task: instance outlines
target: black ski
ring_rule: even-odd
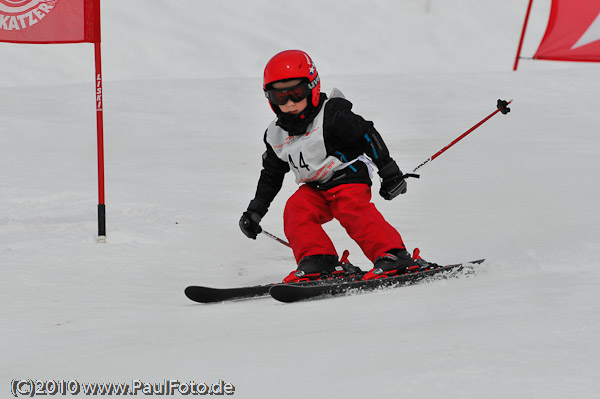
[[[472,262],[441,266],[412,273],[391,277],[365,281],[361,280],[357,281],[327,283],[315,285],[306,285],[302,286],[287,284],[280,284],[274,285],[270,288],[269,292],[272,297],[279,301],[289,303],[319,297],[341,295],[367,291],[372,291],[383,288],[393,288],[412,284],[435,275],[448,276],[448,272],[456,272],[462,269],[469,264],[481,264],[485,259],[480,259]]]
[[[201,286],[188,286],[184,292],[187,297],[193,301],[201,303],[209,303],[258,298],[269,296],[269,289],[277,285],[284,285],[283,283],[272,283],[270,284],[229,288],[220,288]],[[304,286],[310,286],[314,285],[327,284],[334,280],[338,282],[346,282],[360,280],[364,272],[358,274],[345,277],[337,277],[325,280],[318,280],[285,284],[285,285]]]
[[[210,303],[266,297],[273,293],[272,288],[276,286],[279,287],[294,287],[305,288],[316,287],[310,292],[323,292],[304,298],[296,299],[298,300],[323,295],[327,295],[327,289],[320,290],[319,287],[323,286],[327,287],[338,286],[345,287],[343,284],[355,282],[358,283],[367,283],[366,287],[360,287],[365,290],[370,290],[385,286],[403,283],[403,279],[408,280],[401,285],[408,284],[437,272],[448,270],[462,266],[462,264],[457,264],[443,267],[438,269],[390,278],[379,280],[373,280],[370,282],[361,282],[361,274],[350,277],[340,278],[335,278],[335,283],[332,283],[333,280],[321,280],[288,284],[278,283],[230,288],[220,288],[201,286],[189,286],[184,290],[185,294],[190,300],[201,303]],[[280,292],[284,292],[280,295],[286,295],[285,290],[275,289],[275,296]],[[480,263],[484,260],[479,260],[470,263]],[[332,295],[338,295],[344,292],[340,292]],[[369,288],[372,284],[375,288]],[[424,275],[421,273],[428,273]]]
[[[203,303],[209,303],[252,298],[268,296],[269,294],[269,289],[277,284],[267,284],[265,285],[249,286],[245,287],[229,288],[218,288],[199,286],[188,286],[184,291],[186,296],[193,301]]]

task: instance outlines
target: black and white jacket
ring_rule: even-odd
[[[279,117],[271,123],[265,132],[264,139],[266,150],[263,156],[262,168],[255,197],[250,203],[247,210],[256,212],[262,217],[266,214],[271,203],[280,190],[286,173],[293,170],[298,184],[307,184],[318,189],[326,190],[342,184],[357,183],[371,184],[369,166],[363,160],[365,155],[381,170],[385,165],[387,169],[399,170],[389,152],[381,136],[374,127],[373,123],[352,112],[352,103],[345,99],[338,90],[334,90],[330,99],[323,93],[317,108],[310,105],[301,115],[282,114],[276,106],[272,106]]]

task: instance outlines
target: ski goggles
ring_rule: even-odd
[[[286,104],[291,99],[294,103],[298,103],[306,98],[310,95],[311,91],[308,86],[308,82],[303,82],[298,85],[289,88],[277,89],[272,88],[265,90],[265,95],[269,101],[273,104],[278,105],[282,105]]]

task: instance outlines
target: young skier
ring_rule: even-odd
[[[408,268],[424,266],[428,264],[415,253],[414,259],[407,251],[400,234],[384,218],[371,201],[370,163],[374,163],[382,180],[379,193],[386,201],[406,192],[407,186],[403,174],[390,154],[382,138],[371,122],[352,112],[352,104],[335,89],[330,98],[320,92],[320,79],[313,61],[304,51],[288,50],[276,54],[267,64],[264,71],[263,90],[277,118],[269,125],[264,135],[266,151],[263,155],[262,168],[255,196],[239,221],[242,232],[254,240],[261,231],[260,222],[267,212],[271,203],[280,190],[286,173],[292,170],[300,187],[287,201],[284,212],[284,230],[297,262],[297,268],[284,279],[285,283],[313,279],[326,278],[342,267],[333,244],[321,225],[336,218],[375,266],[362,278],[369,279],[386,277],[406,272]]]

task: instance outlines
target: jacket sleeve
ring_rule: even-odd
[[[352,103],[342,98],[332,98],[326,106],[326,111],[328,116],[325,128],[337,137],[338,140],[348,145],[358,146],[362,152],[371,158],[375,164],[380,170],[394,160],[390,156],[389,151],[383,139],[379,133],[375,128],[373,122],[369,121],[351,111]]]
[[[261,171],[255,196],[248,206],[248,210],[256,212],[262,217],[267,213],[269,206],[281,189],[285,175],[290,169],[288,163],[281,160],[277,156],[270,145],[266,142],[266,131],[264,141],[266,146],[266,150],[262,157],[262,162],[263,168]]]

